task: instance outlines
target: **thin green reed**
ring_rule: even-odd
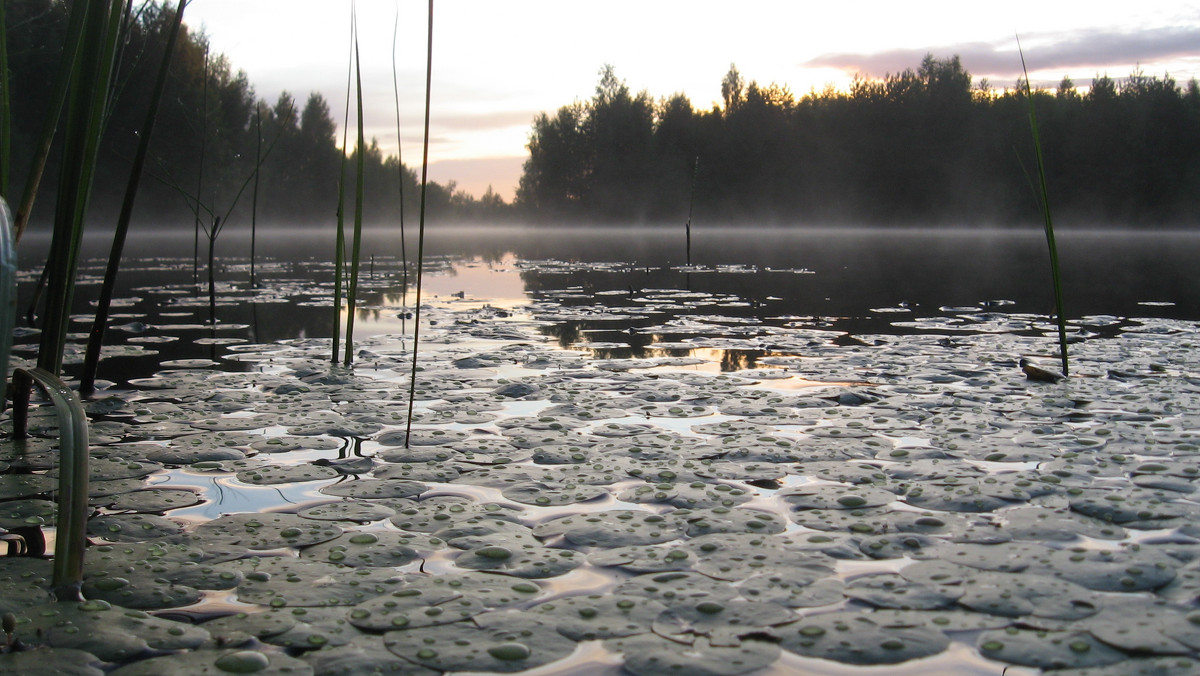
[[[356,25],[352,19],[350,30],[351,53],[348,62],[346,94],[346,105],[343,122],[343,136],[338,193],[334,272],[334,308],[331,362],[336,365],[339,360],[341,328],[342,286],[343,266],[345,257],[344,220],[345,191],[347,158],[346,151],[348,140],[348,127],[350,104],[350,95],[353,72],[353,55],[357,44]]]
[[[10,176],[11,122],[11,101],[10,92],[11,80],[9,76],[8,59],[5,3],[0,2],[0,198],[8,199]]]
[[[1029,117],[1035,153],[1040,193],[1040,204],[1044,222],[1044,227],[1049,251],[1051,271],[1055,301],[1062,372],[1064,376],[1069,375],[1067,334],[1060,269],[1054,234],[1042,147],[1040,140],[1033,94],[1023,53],[1017,39],[1024,75],[1024,87],[1029,109]]]
[[[414,301],[414,331],[408,407],[406,422],[405,447],[409,448],[410,442],[417,373],[420,320],[420,315],[423,263],[423,251],[427,195],[428,163],[432,72],[434,0],[428,1],[427,61],[421,181],[416,281],[416,289]]]
[[[365,149],[361,71],[357,34],[354,44],[354,52],[356,83],[357,123],[357,141],[355,209],[348,292],[345,349],[343,365],[348,367],[352,364],[353,350],[353,335],[357,295],[364,195],[365,171]],[[352,4],[352,23],[356,24],[356,15]]]
[[[399,222],[402,270],[402,297],[406,301],[408,281],[408,266],[406,250],[405,222],[404,173],[400,119],[400,104],[397,73],[396,54],[398,38],[399,14],[399,7],[397,4],[395,13],[392,50],[393,87],[396,122],[397,154],[397,185],[399,196]]]
[[[14,241],[19,242],[26,227],[31,213],[69,91],[78,51],[82,42],[82,33],[85,28],[84,13],[71,11],[53,92],[43,119],[38,144],[27,173],[21,200],[14,214]],[[40,281],[37,288],[41,289],[44,282]],[[36,307],[36,298],[32,305]]]
[[[119,0],[111,0],[108,4],[92,2],[76,4],[71,10],[85,12],[80,46],[75,55],[67,98],[67,111],[54,226],[48,258],[47,310],[38,355],[38,367],[56,375],[60,374],[69,326],[75,279],[87,205],[90,194],[113,71],[114,59],[119,39],[123,3]]]
[[[252,195],[251,222],[250,263],[250,277],[249,281],[251,289],[256,288],[256,235],[258,198],[260,173],[257,169],[254,175],[254,183]],[[261,107],[256,106],[255,124],[256,136],[256,167],[261,167],[263,160],[262,145]]]
[[[129,227],[133,208],[148,152],[149,143],[153,134],[158,112],[177,38],[181,30],[183,16],[187,1],[181,0],[172,23],[141,131],[118,220],[97,306],[97,310],[89,336],[79,388],[81,396],[88,397],[93,394],[99,360],[121,258]]]

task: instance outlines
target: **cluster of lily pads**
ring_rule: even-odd
[[[1114,336],[1072,344],[1072,377],[1059,385],[1026,381],[1016,360],[1050,349],[1037,318],[970,315],[928,321],[922,335],[858,335],[851,345],[805,323],[773,327],[759,346],[782,345],[745,372],[715,373],[700,359],[668,354],[697,343],[668,344],[658,359],[606,359],[549,345],[539,329],[559,311],[545,298],[527,315],[449,301],[425,310],[412,430],[406,432],[411,354],[405,335],[362,339],[354,368],[330,367],[328,340],[220,344],[221,360],[180,360],[92,401],[91,542],[85,562],[84,602],[57,602],[45,591],[51,568],[43,557],[0,556],[0,612],[12,615],[0,672],[80,674],[324,674],[577,671],[587,664],[597,673],[733,675],[831,664],[868,667],[944,658],[954,647],[998,673],[1009,664],[1063,675],[1188,674],[1200,671],[1200,462],[1200,363],[1196,322],[1088,318],[1076,326],[1082,338],[1097,326],[1117,325]],[[4,444],[0,462],[0,527],[14,533],[53,532],[56,453],[53,417],[46,412],[31,423],[39,437]],[[759,339],[718,316],[681,316],[674,327],[741,340]],[[225,505],[231,494],[267,500],[275,489],[280,499],[254,512]],[[956,332],[955,323],[997,327]]]

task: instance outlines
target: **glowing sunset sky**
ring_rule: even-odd
[[[604,0],[437,0],[435,7],[430,169],[433,181],[457,180],[459,187],[479,197],[488,186],[511,200],[527,153],[525,146],[534,116],[592,96],[601,66],[611,64],[634,93],[645,90],[656,99],[683,91],[696,109],[707,109],[720,100],[720,80],[734,62],[745,80],[786,85],[798,96],[830,84],[844,88],[859,71],[876,77],[918,66],[927,51],[940,58],[958,54],[976,82],[985,77],[996,87],[1010,86],[1021,73],[1014,34],[1020,34],[1033,82],[1053,86],[1066,74],[1083,87],[1097,74],[1123,78],[1139,66],[1149,75],[1171,74],[1181,85],[1200,74],[1200,2],[1101,3],[1052,0],[815,3],[798,0]],[[349,0],[192,0],[185,11],[185,23],[208,34],[214,52],[225,53],[234,68],[246,71],[258,97],[273,103],[283,89],[291,92],[301,106],[311,91],[323,93],[340,125],[344,113],[349,42],[350,4]],[[427,2],[420,0],[357,0],[367,136],[377,138],[385,153],[396,154],[392,59],[393,28],[399,12],[399,44],[396,50],[405,164],[419,166],[425,67]]]

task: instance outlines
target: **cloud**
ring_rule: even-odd
[[[1086,69],[1104,73],[1108,68],[1132,69],[1138,65],[1195,57],[1200,39],[1200,26],[1154,28],[1133,32],[1099,29],[1021,36],[1027,62],[1031,71],[1053,71],[1066,73],[1072,69]],[[807,67],[833,68],[847,72],[859,72],[878,77],[918,66],[925,54],[930,53],[939,58],[959,55],[965,68],[974,74],[1015,79],[1022,74],[1015,38],[994,41],[954,43],[922,49],[896,49],[873,53],[827,53],[803,63]]]

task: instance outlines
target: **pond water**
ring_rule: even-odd
[[[221,661],[322,674],[385,666],[399,673],[516,672],[535,674],[872,674],[1195,673],[1200,645],[1200,502],[1194,497],[1200,428],[1199,280],[1193,272],[1200,237],[1184,233],[1060,233],[1073,377],[1057,384],[1025,378],[1019,358],[1056,366],[1048,267],[1041,232],[692,230],[690,253],[681,229],[430,229],[426,236],[418,378],[410,384],[414,298],[396,236],[376,231],[367,235],[351,369],[331,368],[332,269],[319,238],[280,230],[259,235],[253,288],[245,238],[219,241],[216,307],[193,278],[190,237],[142,236],[123,267],[101,394],[93,402],[93,517],[84,594],[115,607],[52,611],[29,581],[45,574],[39,561],[0,556],[0,606],[17,614],[19,638],[44,637],[61,658],[123,665],[112,674],[197,672]],[[52,547],[52,512],[33,476],[53,470],[52,441],[36,441],[0,456],[0,528],[41,522]],[[76,301],[82,334],[104,261],[88,260]],[[16,357],[30,357],[35,332],[19,331]],[[412,437],[404,433],[411,385],[414,415]],[[37,271],[26,270],[22,290],[26,298]]]

